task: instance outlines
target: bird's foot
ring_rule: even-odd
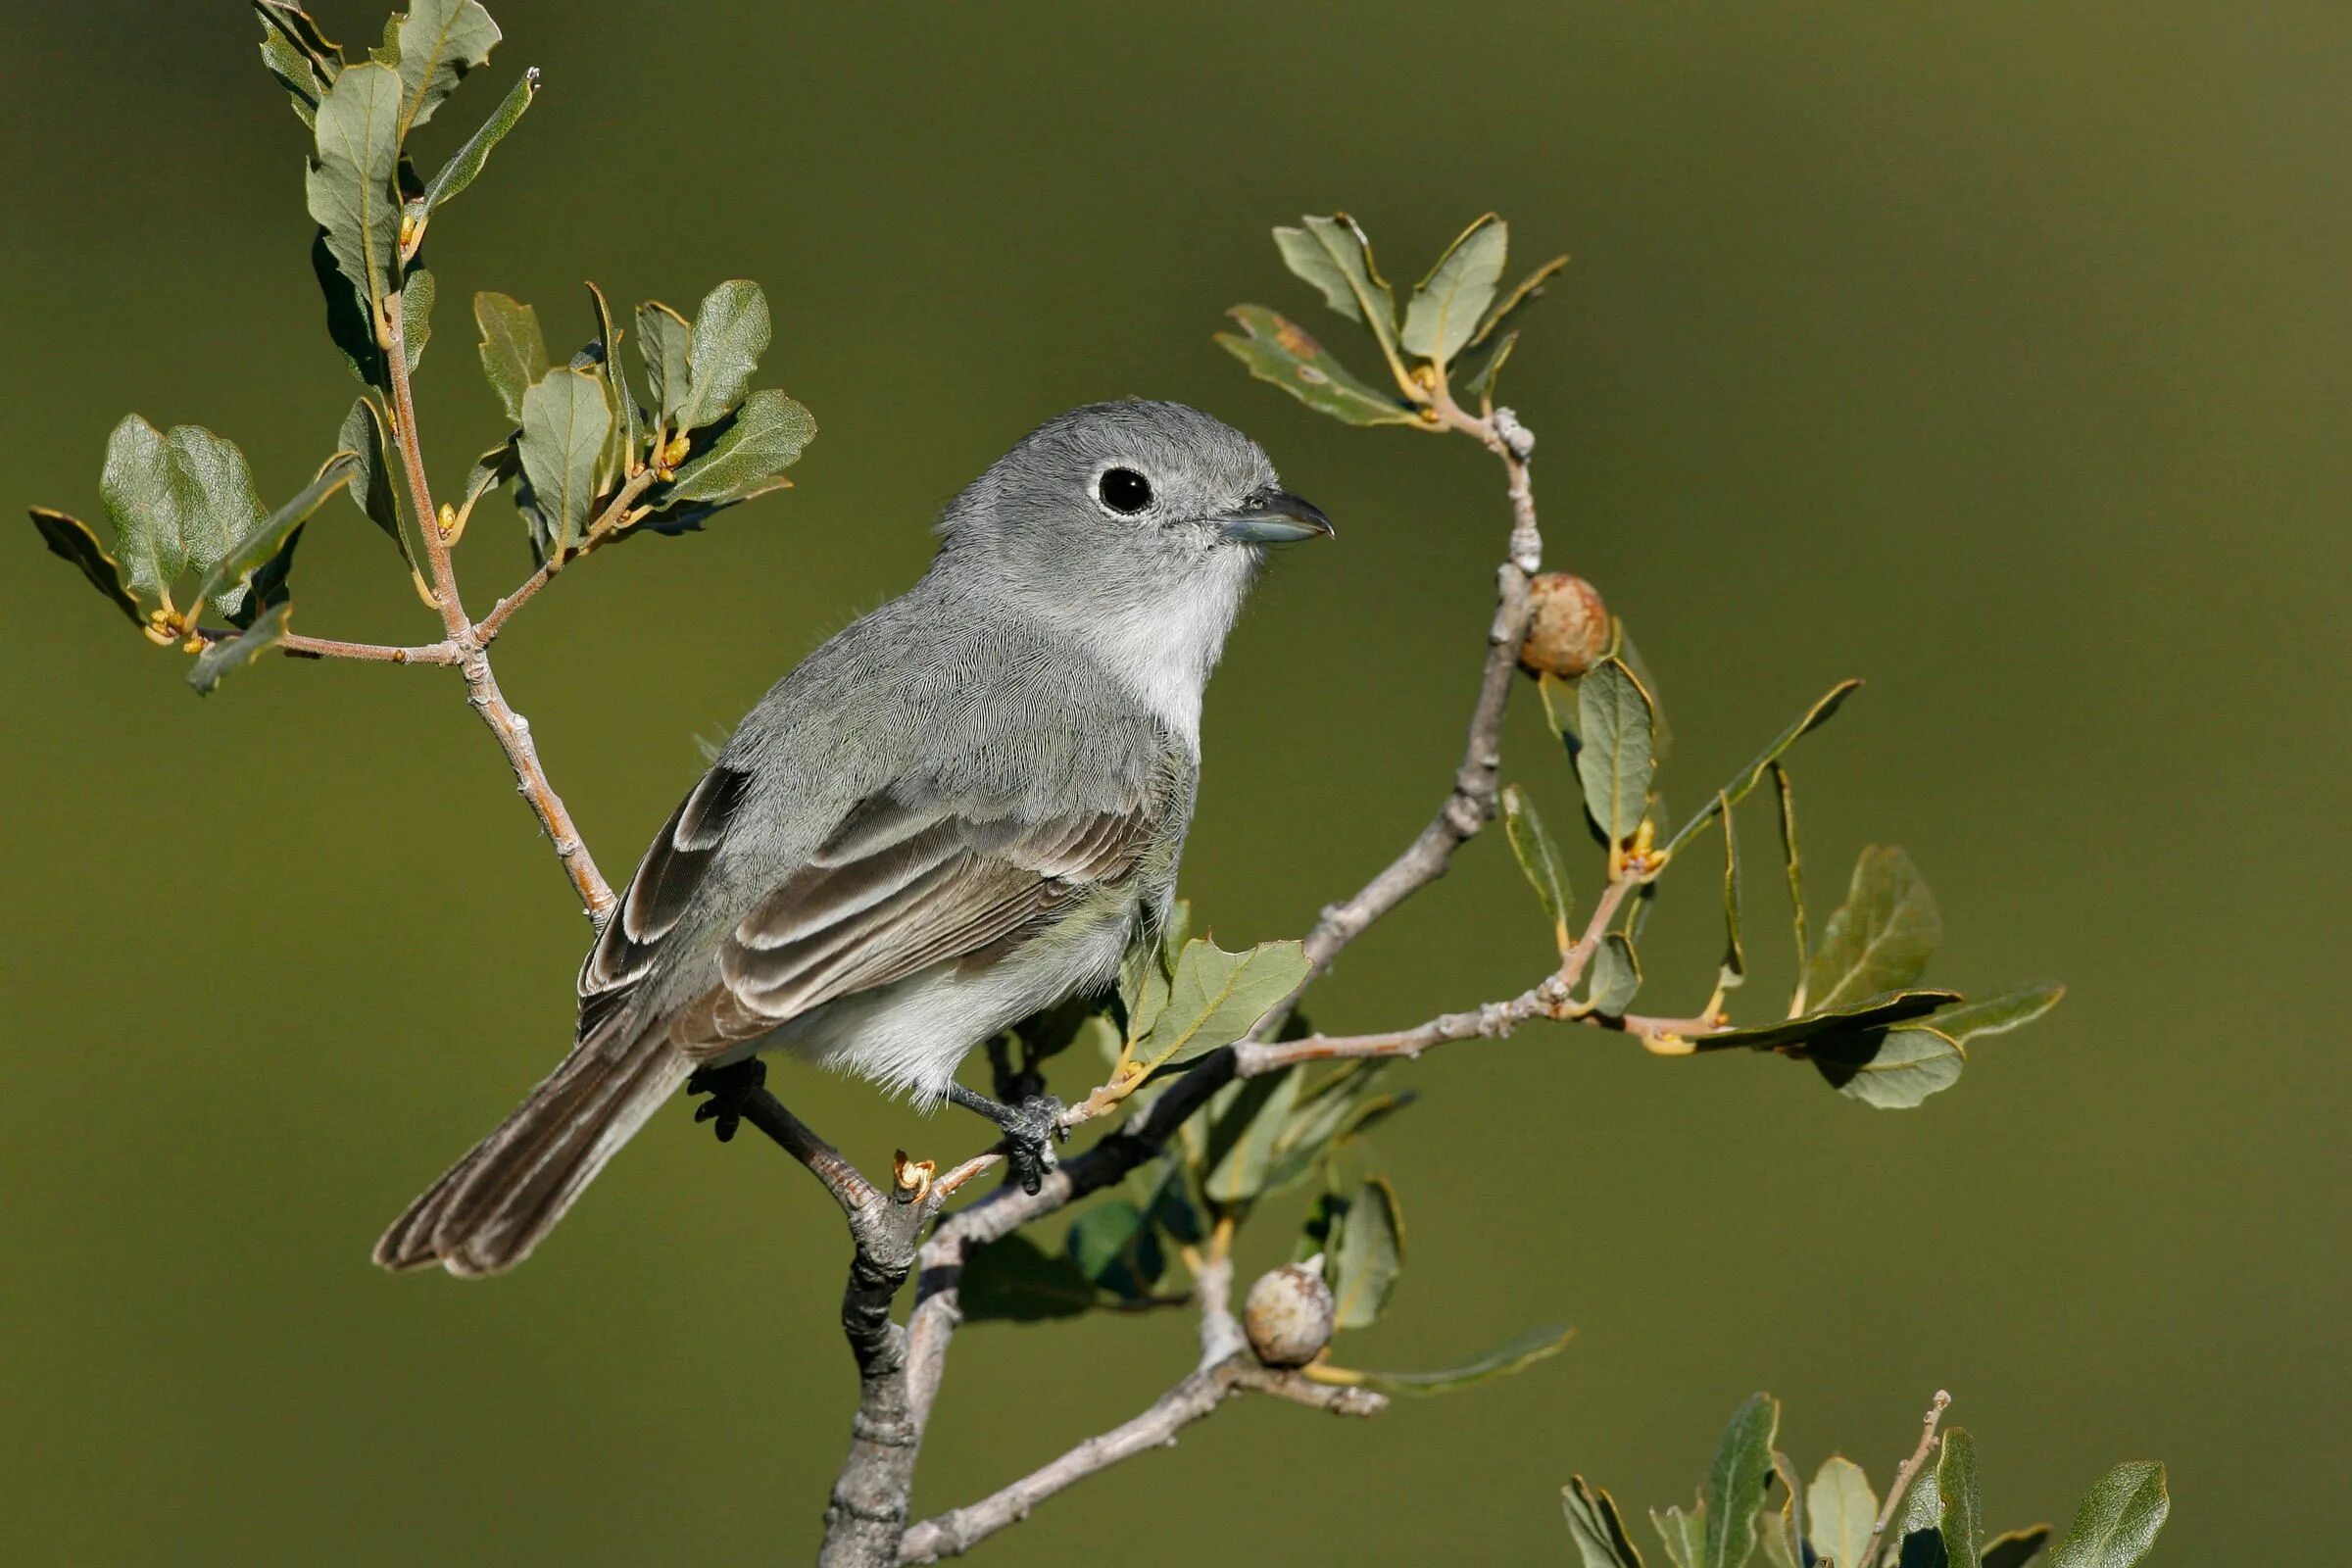
[[[725,1143],[732,1140],[741,1122],[746,1099],[764,1088],[765,1065],[757,1055],[736,1062],[698,1068],[690,1077],[686,1086],[688,1094],[710,1096],[695,1111],[696,1122],[711,1122],[718,1141]]]
[[[1004,1130],[1004,1145],[1012,1177],[1028,1195],[1039,1193],[1045,1175],[1057,1167],[1058,1162],[1054,1144],[1067,1140],[1070,1130],[1060,1121],[1067,1108],[1057,1098],[1041,1093],[1028,1096],[1013,1104],[1004,1104],[957,1085],[951,1085],[948,1099],[996,1122]]]

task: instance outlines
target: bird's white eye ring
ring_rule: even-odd
[[[1106,509],[1123,515],[1132,515],[1146,510],[1152,502],[1152,491],[1150,482],[1142,473],[1124,466],[1114,466],[1104,470],[1097,480],[1097,495]]]

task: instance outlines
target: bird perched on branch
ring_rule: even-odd
[[[926,1106],[951,1099],[999,1122],[1016,1174],[1032,1192],[1049,1167],[1060,1105],[1045,1097],[1004,1106],[954,1082],[969,1050],[1032,1012],[1109,982],[1131,942],[1152,939],[1166,915],[1196,793],[1202,690],[1268,545],[1331,534],[1320,511],[1283,488],[1260,447],[1216,419],[1178,403],[1128,401],[1084,407],[1048,422],[1020,442],[945,509],[936,562],[918,584],[827,641],[765,695],[659,834],[580,969],[574,1048],[508,1119],[413,1203],[376,1246],[376,1262],[397,1270],[438,1263],[461,1277],[501,1272],[526,1257],[608,1160],[696,1072],[777,1050],[870,1079]]]

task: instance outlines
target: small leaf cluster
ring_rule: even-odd
[[[1974,1440],[1965,1429],[1949,1428],[1940,1437],[1934,1466],[1920,1466],[1882,1537],[1876,1529],[1883,1507],[1863,1469],[1842,1456],[1831,1456],[1801,1493],[1789,1458],[1776,1446],[1781,1411],[1779,1400],[1759,1393],[1742,1404],[1724,1433],[1703,1489],[1690,1511],[1675,1506],[1649,1514],[1672,1568],[1742,1568],[1753,1560],[1764,1568],[2021,1568],[2045,1556],[2050,1568],[2132,1568],[2147,1557],[2170,1510],[2165,1469],[2159,1462],[2130,1462],[2111,1469],[2082,1501],[2066,1535],[2051,1544],[2052,1528],[2042,1524],[1990,1536],[1985,1535]],[[1565,1518],[1582,1568],[1644,1568],[1611,1494],[1578,1476],[1561,1491]]]
[[[1705,828],[1720,823],[1725,847],[1721,886],[1725,942],[1704,1034],[1644,1034],[1650,1048],[1668,1055],[1744,1048],[1807,1061],[1841,1095],[1881,1108],[1911,1107],[1958,1080],[1970,1039],[2012,1030],[2046,1013],[2064,994],[2056,985],[2015,990],[1978,1003],[1920,983],[1943,930],[1934,895],[1900,848],[1868,847],[1856,862],[1843,903],[1832,913],[1816,947],[1809,939],[1791,780],[1784,759],[1796,742],[1831,718],[1862,683],[1843,680],[1799,714],[1670,836],[1656,783],[1664,732],[1657,703],[1620,627],[1617,650],[1579,678],[1540,677],[1544,710],[1574,765],[1586,824],[1606,855],[1606,878],[1634,885],[1620,921],[1599,934],[1580,1009],[1611,1020],[1624,1018],[1644,986],[1637,945],[1665,872]],[[1789,896],[1798,979],[1782,1018],[1734,1028],[1719,1007],[1748,975],[1742,870],[1735,808],[1769,778],[1775,788],[1784,875]],[[1513,784],[1500,802],[1505,831],[1564,958],[1569,954],[1575,913],[1566,856],[1524,788]]]
[[[440,608],[425,569],[429,544],[455,547],[477,500],[494,488],[510,488],[536,559],[553,564],[630,531],[684,532],[723,509],[779,487],[815,431],[807,410],[781,392],[750,385],[770,334],[768,307],[756,284],[733,280],[710,292],[692,321],[658,302],[638,307],[634,320],[647,394],[641,400],[616,353],[623,335],[592,283],[593,336],[564,364],[552,363],[535,315],[502,294],[480,293],[473,302],[484,368],[514,429],[468,473],[462,504],[417,518],[404,467],[421,473],[413,432],[400,428],[408,382],[429,342],[438,288],[421,251],[436,215],[483,172],[491,153],[532,106],[541,80],[525,70],[490,113],[427,176],[416,160],[413,137],[489,59],[502,34],[479,0],[418,0],[387,21],[381,42],[355,59],[291,0],[251,0],[262,26],[261,57],[312,137],[303,194],[315,229],[310,264],[324,299],[326,331],[363,387],[313,480],[273,512],[258,503],[246,459],[234,444],[195,424],[161,431],[134,414],[110,437],[100,485],[113,542],[66,513],[33,509],[41,539],[152,641],[196,655],[189,678],[199,691],[286,639],[291,609],[286,583],[302,523],[338,487],[397,547],[422,600]],[[200,624],[208,607],[226,626]]]
[[[1355,374],[1295,321],[1266,307],[1245,303],[1227,313],[1242,329],[1214,339],[1258,376],[1320,413],[1355,425],[1401,424],[1440,428],[1458,374],[1461,393],[1492,410],[1495,379],[1517,341],[1516,316],[1568,262],[1565,256],[1549,259],[1504,292],[1509,233],[1504,220],[1490,213],[1477,220],[1453,242],[1399,306],[1396,292],[1379,271],[1370,241],[1356,220],[1345,214],[1305,217],[1300,225],[1273,230],[1285,266],[1320,292],[1327,307],[1366,330],[1394,384],[1386,389]]]

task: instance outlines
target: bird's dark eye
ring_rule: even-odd
[[[1102,473],[1098,482],[1098,493],[1102,503],[1112,511],[1124,514],[1132,514],[1140,512],[1151,505],[1152,498],[1151,485],[1144,475],[1130,468],[1112,467]]]

